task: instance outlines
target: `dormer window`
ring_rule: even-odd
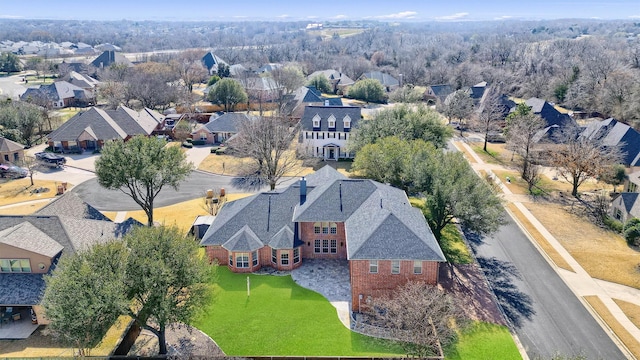
[[[320,128],[320,117],[317,115],[312,119],[313,123],[313,128]]]
[[[343,127],[346,129],[350,129],[351,119],[348,115],[343,118]]]
[[[332,114],[328,119],[328,128],[333,129],[335,129],[336,124],[336,120],[334,116]]]

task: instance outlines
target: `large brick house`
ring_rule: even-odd
[[[438,264],[446,260],[433,234],[420,210],[411,206],[406,195],[402,190],[367,179],[348,179],[328,165],[285,189],[261,193],[225,204],[201,240],[211,261],[215,260],[235,272],[252,272],[266,266],[281,270],[290,270],[304,265],[304,259],[346,259],[349,263],[352,297],[352,311],[359,311],[359,304],[390,290],[410,280],[422,281],[435,284],[438,278]]]

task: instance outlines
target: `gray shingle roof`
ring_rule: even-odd
[[[227,63],[216,55],[211,52],[208,52],[203,56],[202,61],[205,67],[209,70],[210,70],[215,67],[216,71],[219,64],[223,64],[227,65]]]
[[[372,79],[378,80],[382,85],[386,87],[389,86],[399,86],[399,82],[397,79],[390,75],[379,71],[372,71],[374,72],[370,72],[364,73],[361,77],[361,78]]]
[[[74,85],[84,89],[92,89],[96,87],[100,82],[97,80],[87,75],[82,74],[75,71],[70,71],[68,74],[61,78],[61,80],[66,81]]]
[[[557,125],[561,127],[577,126],[574,120],[567,114],[562,114],[549,103],[543,99],[535,98],[531,98],[526,100],[526,104],[531,107],[532,112],[538,115],[545,121],[547,126]]]
[[[50,216],[61,215],[81,219],[89,219],[107,221],[112,221],[99,211],[85,202],[73,191],[69,191],[48,204],[36,212],[35,215],[41,215]]]
[[[4,274],[0,274],[0,298],[0,304],[8,306],[13,306],[38,305],[45,289],[44,274],[32,274],[16,273]]]
[[[306,106],[301,121],[301,126],[303,130],[311,131],[314,130],[313,119],[317,114],[320,118],[320,128],[315,130],[322,131],[328,131],[328,119],[332,114],[336,120],[335,131],[344,132],[343,119],[347,116],[349,116],[351,121],[350,128],[353,129],[359,121],[361,117],[361,110],[359,107],[341,106]]]
[[[202,127],[211,133],[225,132],[232,133],[237,133],[237,126],[240,122],[248,120],[250,118],[244,113],[227,113],[215,118],[212,116],[208,123]]]
[[[29,222],[26,221],[0,231],[0,243],[52,258],[63,250],[62,246],[48,235],[41,231]]]
[[[237,252],[240,251],[245,251],[249,252],[257,250],[263,247],[265,245],[263,243],[258,237],[251,229],[248,225],[245,225],[228,240],[222,246],[229,251]]]
[[[133,64],[122,54],[118,52],[111,50],[106,50],[93,60],[90,64],[98,68],[107,68],[115,63],[119,64],[123,64],[131,67]]]
[[[580,137],[585,137],[591,140],[600,142],[602,146],[611,147],[619,147],[623,156],[622,163],[627,166],[636,166],[640,165],[640,133],[626,124],[619,122],[612,118],[601,121],[590,123],[581,134]]]
[[[23,145],[11,140],[7,139],[3,137],[0,137],[0,152],[12,152],[21,150],[25,149]]]
[[[329,166],[325,167],[307,177],[307,195],[305,203],[300,206],[300,181],[282,191],[263,193],[225,204],[212,225],[204,236],[201,245],[222,245],[229,239],[250,228],[264,244],[276,248],[291,248],[297,241],[294,222],[306,222],[327,221],[344,222],[347,239],[347,251],[349,259],[405,259],[445,261],[444,256],[424,218],[420,210],[412,207],[403,191],[371,180],[348,179]]]
[[[356,82],[350,78],[345,74],[341,72],[334,70],[330,69],[326,70],[317,71],[308,76],[307,79],[310,80],[318,75],[322,75],[326,77],[330,82],[336,83],[340,86],[345,86],[352,85]]]

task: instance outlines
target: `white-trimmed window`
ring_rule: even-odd
[[[400,261],[398,260],[392,260],[391,263],[391,273],[394,274],[399,274],[400,272]]]
[[[321,232],[321,228],[322,224],[320,222],[316,222],[315,224],[314,222],[314,233],[316,234],[320,234]]]
[[[335,223],[331,223],[330,226],[330,234],[337,234],[337,224]]]
[[[414,274],[422,274],[422,261],[420,261],[416,260],[415,262],[414,260],[414,271],[413,269]]]
[[[369,263],[369,272],[372,273],[378,273],[378,261],[376,260],[370,260]]]
[[[293,248],[293,260],[294,264],[299,263],[300,261],[300,250],[299,248],[295,248],[294,250]]]
[[[330,240],[330,253],[335,254],[337,253],[337,240]]]
[[[200,140],[205,141],[207,140],[207,134],[203,132],[201,132],[200,135]]]
[[[237,253],[236,256],[236,267],[239,268],[249,268],[249,253]]]
[[[628,187],[628,192],[636,192],[637,188],[637,185],[635,183],[631,182],[629,182]]]
[[[328,234],[329,232],[329,223],[327,222],[323,222],[322,225],[322,234]]]
[[[313,127],[316,128],[320,128],[320,120],[321,120],[319,115],[315,115],[313,118]]]
[[[323,240],[322,241],[322,252],[326,254],[327,253],[329,253],[329,240],[325,239]]]
[[[229,256],[229,266],[233,266],[233,254],[230,253]]]
[[[343,118],[343,126],[345,129],[349,129],[351,124],[351,119],[348,115]]]
[[[31,272],[30,259],[0,259],[0,272],[29,273]]]
[[[282,252],[281,255],[281,265],[289,265],[289,253],[287,252]]]
[[[252,266],[257,266],[259,262],[258,252],[257,250],[252,252]]]
[[[335,129],[336,125],[336,120],[334,116],[332,114],[328,119],[328,128],[331,129]]]
[[[276,249],[272,249],[272,262],[276,264],[277,264],[277,251]]]
[[[315,240],[314,241],[314,253],[321,253],[321,240],[317,239]]]

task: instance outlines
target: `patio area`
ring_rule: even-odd
[[[10,312],[6,311],[0,312],[0,339],[5,340],[9,340],[26,339],[38,328],[39,324],[33,324],[31,320],[30,307],[14,307]]]

